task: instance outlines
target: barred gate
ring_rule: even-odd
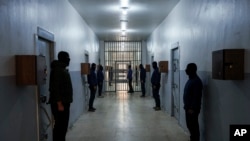
[[[141,53],[142,43],[140,42],[136,42],[120,41],[118,42],[105,42],[104,44],[105,50],[104,48],[105,56],[105,65],[104,63],[105,69],[105,90],[108,91],[127,91],[128,89],[128,83],[126,77],[127,77],[127,73],[128,65],[131,65],[131,67],[133,71],[133,81],[132,83],[134,91],[141,91],[140,87],[139,72],[139,64],[141,64]]]

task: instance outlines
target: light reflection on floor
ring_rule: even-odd
[[[157,141],[188,141],[188,137],[187,133],[183,131],[183,129],[179,127],[177,121],[173,117],[169,116],[166,112],[162,111],[154,111],[152,107],[154,106],[154,101],[150,95],[145,98],[140,98],[141,93],[137,93],[129,94],[125,91],[119,91],[116,93],[107,93],[104,98],[96,98],[94,105],[97,109],[96,112],[87,112],[82,115],[74,125],[67,133],[67,141]]]
[[[121,80],[121,81],[114,83],[116,82],[108,83],[110,82],[105,82],[104,85],[105,89],[110,92],[111,91],[126,91],[124,92],[128,91],[129,88],[127,80]],[[134,91],[139,91],[137,92],[141,91],[141,87],[140,83],[135,83],[137,82],[133,81],[132,84]]]

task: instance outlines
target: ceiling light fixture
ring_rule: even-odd
[[[124,29],[122,32],[122,35],[125,35],[126,33]]]
[[[127,29],[126,25],[121,25],[121,30],[126,30]]]
[[[127,20],[120,20],[121,23],[127,23],[129,21]]]
[[[121,15],[121,19],[122,19],[124,20],[120,20],[121,24],[122,35],[121,38],[124,39],[126,38],[126,32],[128,20],[126,20],[127,18],[129,4],[129,0],[120,0],[120,4],[121,4],[120,6],[122,14]]]
[[[122,11],[123,16],[124,15],[127,15],[128,7],[121,7]]]
[[[127,7],[128,5],[129,0],[120,0],[121,2],[121,7]]]
[[[121,24],[121,30],[126,30],[127,26],[127,22],[129,21],[125,20],[120,20]]]

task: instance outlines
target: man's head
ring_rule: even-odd
[[[99,65],[99,70],[103,71],[101,70],[103,70],[103,66],[101,65]]]
[[[67,67],[68,65],[69,67],[70,58],[68,53],[64,51],[60,51],[58,54],[58,60],[61,62],[65,63]]]
[[[131,65],[128,65],[129,70],[131,67]]]
[[[157,62],[154,61],[152,64],[153,68],[156,69],[157,67]]]
[[[197,67],[195,63],[189,63],[186,68],[186,70],[185,70],[187,75],[192,75],[196,74],[197,68]]]
[[[141,65],[140,63],[139,68],[142,69],[143,67],[142,63]]]
[[[93,70],[97,69],[96,68],[96,64],[94,63],[92,63],[91,68]]]

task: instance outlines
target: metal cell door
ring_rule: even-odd
[[[88,86],[89,86],[87,79],[87,75],[82,75],[82,79],[84,90],[84,95],[85,105],[84,106],[86,110],[88,109],[89,99],[90,95],[89,97],[89,90]],[[89,63],[89,57],[88,53],[85,53],[84,59],[85,61],[85,63]]]
[[[178,47],[174,49],[173,49],[171,53],[172,53],[172,87],[171,89],[172,93],[171,98],[172,96],[172,114],[178,121],[179,117],[180,113],[179,114],[180,110],[180,81],[179,83],[180,76],[179,59],[179,49]]]
[[[53,57],[53,43],[49,41],[45,40],[41,38],[38,38],[37,42],[38,48],[38,52],[40,56],[44,56],[46,61],[47,71],[46,84],[40,85],[38,85],[38,89],[39,103],[38,102],[39,110],[39,135],[40,141],[52,141],[52,118],[50,105],[48,104],[47,103],[49,96],[49,90],[48,92],[49,87],[49,83],[50,67],[50,63]]]
[[[117,42],[105,42],[104,46],[105,62],[104,67],[105,65],[105,82],[104,80],[105,86],[105,90],[111,92],[120,91],[124,91],[128,90],[127,83],[127,79],[125,83],[124,76],[126,77],[126,73],[128,68],[128,64],[130,64],[133,72],[133,79],[132,84],[134,91],[141,91],[138,76],[139,78],[139,74],[138,69],[136,72],[136,67],[137,69],[140,63],[141,65],[141,58],[142,46],[141,42],[136,42],[121,41]]]
[[[115,77],[116,91],[127,91],[128,89],[127,73],[128,64],[129,66],[130,62],[128,61],[116,61],[115,68]]]

